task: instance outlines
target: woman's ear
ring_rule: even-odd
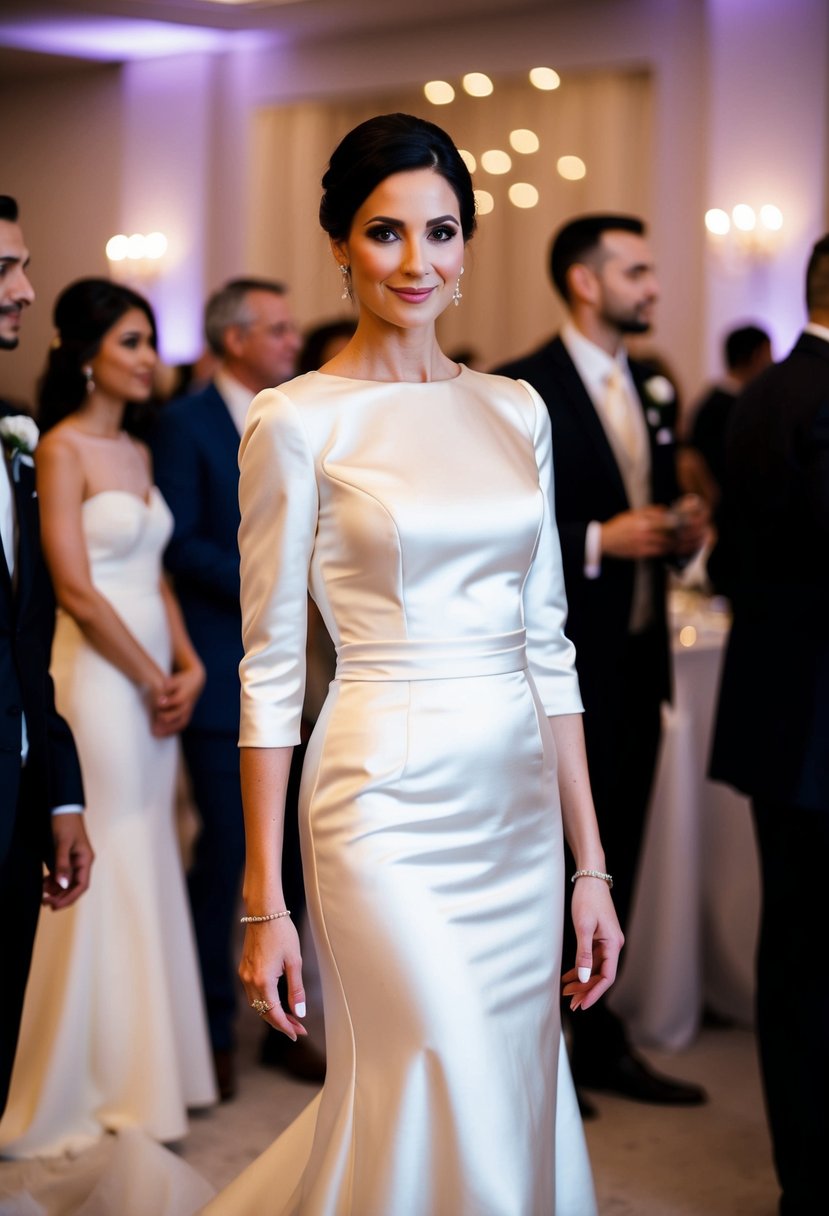
[[[330,246],[335,259],[340,266],[349,266],[349,260],[347,250],[343,241],[336,241],[330,238]]]

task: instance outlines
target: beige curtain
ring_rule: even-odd
[[[460,91],[450,106],[432,106],[419,91],[264,108],[255,117],[247,258],[249,271],[284,279],[291,287],[296,314],[304,326],[349,314],[349,306],[340,300],[341,280],[317,221],[321,177],[332,149],[349,128],[375,114],[400,110],[420,115],[443,126],[459,145],[479,158],[484,149],[499,148],[512,155],[512,171],[503,176],[490,175],[479,166],[474,175],[475,188],[488,190],[495,199],[494,211],[479,218],[479,227],[467,255],[461,305],[449,308],[440,324],[443,349],[474,348],[485,368],[526,351],[551,333],[562,317],[547,276],[547,253],[551,234],[564,219],[583,211],[616,210],[648,217],[650,200],[652,81],[645,71],[580,73],[565,76],[556,92],[540,92],[523,79],[495,80],[495,92],[487,98],[470,98]],[[519,210],[508,200],[508,187],[515,182],[531,182],[539,192],[538,206]],[[540,150],[525,156],[510,149],[509,132],[524,127],[539,135]],[[587,167],[586,177],[578,181],[565,181],[555,169],[559,156],[579,156]]]

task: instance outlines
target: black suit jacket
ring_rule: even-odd
[[[727,441],[725,481],[720,520],[720,539],[708,565],[716,587],[732,599],[734,619],[724,665],[710,774],[754,797],[829,812],[829,342],[803,333],[789,356],[748,385],[735,407]]]
[[[609,730],[624,706],[624,690],[618,677],[620,654],[627,638],[634,584],[634,562],[604,558],[599,579],[587,579],[584,574],[585,536],[590,521],[603,522],[630,508],[622,476],[599,417],[562,340],[557,337],[533,353],[496,370],[502,374],[527,380],[544,399],[551,419],[557,523],[561,538],[568,607],[567,633],[576,647],[578,672],[585,708],[592,721],[606,721]],[[660,405],[649,399],[644,386],[651,372],[631,361],[631,372],[641,400],[650,442],[652,503],[668,504],[677,497],[674,433],[676,404]],[[658,688],[664,699],[670,696],[670,672],[665,603],[665,570],[662,562],[653,562],[653,622],[663,641],[659,650]]]
[[[153,455],[156,481],[174,516],[174,532],[165,554],[165,564],[173,576],[176,590],[191,640],[207,671],[206,686],[195,708],[189,728],[238,736],[240,695],[238,668],[242,655],[238,530],[240,522],[238,498],[238,457],[239,437],[225,402],[212,383],[200,392],[165,405],[149,437]]]
[[[18,460],[12,485],[18,533],[14,587],[4,554],[0,553],[0,863],[7,856],[18,812],[27,816],[26,828],[40,838],[45,859],[51,850],[50,814],[53,806],[84,802],[79,764],[70,729],[54,708],[54,692],[49,670],[54,621],[54,595],[41,553],[34,468]],[[27,763],[29,799],[26,807],[18,807],[21,773],[21,714],[25,714],[29,749]],[[10,412],[0,406],[0,417]],[[0,475],[7,476],[7,470],[0,467]]]

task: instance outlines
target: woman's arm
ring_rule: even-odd
[[[168,677],[132,634],[109,602],[92,584],[81,517],[84,483],[83,474],[75,453],[56,432],[46,436],[37,449],[36,467],[43,550],[53,583],[58,604],[73,618],[91,645],[138,686],[148,689],[153,705],[165,695]]]
[[[243,898],[248,915],[260,916],[285,909],[281,872],[285,796],[293,747],[243,747],[240,752],[242,793],[246,844],[246,860],[243,887]],[[239,974],[249,1001],[263,1000],[273,1005],[263,1018],[293,1040],[308,1033],[298,1019],[305,1015],[305,997],[301,972],[301,957],[297,932],[288,916],[279,919],[247,925]],[[279,1003],[277,982],[282,973],[286,976],[290,1010],[284,1010]]]
[[[166,578],[162,576],[160,583],[160,590],[168,621],[172,648],[173,673],[168,682],[164,702],[156,707],[153,716],[153,733],[159,738],[178,733],[187,726],[205,683],[205,668],[193,646],[177,599],[172,588]]]
[[[564,974],[564,995],[572,997],[571,1008],[590,1008],[611,985],[615,979],[619,955],[624,940],[613,905],[608,884],[600,878],[582,877],[573,884],[572,913],[577,942],[575,966]],[[604,874],[605,863],[591,794],[581,714],[565,714],[549,718],[557,752],[558,778],[564,831],[578,870],[593,870]],[[586,972],[589,977],[585,980],[578,978]]]

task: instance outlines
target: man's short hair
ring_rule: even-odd
[[[549,268],[551,280],[563,299],[568,302],[570,297],[567,276],[570,268],[598,250],[603,233],[610,231],[626,231],[642,237],[645,232],[645,223],[632,215],[590,214],[573,219],[560,228],[551,242]]]
[[[247,298],[250,292],[263,291],[282,296],[287,292],[286,286],[278,281],[258,278],[238,278],[230,281],[212,295],[208,300],[205,311],[205,336],[211,351],[220,358],[225,355],[224,335],[230,326],[246,326],[254,320],[249,310]]]
[[[754,325],[748,325],[733,329],[726,335],[723,350],[726,367],[730,370],[737,370],[745,367],[750,364],[756,353],[763,347],[771,344],[770,335],[761,327]]]
[[[10,196],[4,195],[0,195],[0,220],[15,223],[18,221],[18,205],[15,199]]]
[[[829,310],[829,234],[825,234],[814,246],[809,259],[806,276],[806,300],[807,308],[810,314],[815,310]]]

